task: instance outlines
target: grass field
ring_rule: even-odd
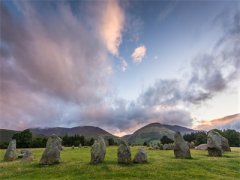
[[[44,149],[31,149],[34,156],[34,161],[30,162],[22,162],[19,160],[12,162],[0,162],[0,179],[79,179],[86,180],[87,179],[225,179],[240,179],[240,148],[232,148],[232,152],[226,152],[223,157],[216,158],[216,157],[207,157],[207,151],[190,150],[193,158],[184,160],[174,158],[172,150],[147,150],[149,163],[145,164],[117,165],[117,147],[108,147],[104,163],[97,165],[89,165],[90,157],[90,148],[74,148],[76,149],[66,148],[61,152],[61,164],[50,166],[39,166],[38,163]],[[132,158],[136,152],[137,147],[131,147]],[[2,159],[6,150],[0,150],[0,156]]]

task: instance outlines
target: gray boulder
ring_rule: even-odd
[[[152,150],[157,150],[161,148],[156,144],[152,144],[150,148]]]
[[[25,150],[21,150],[22,160],[25,161],[32,161],[33,159],[33,157],[31,151],[29,150],[23,149]]]
[[[163,144],[162,144],[157,145],[159,146],[159,150],[163,150]]]
[[[181,159],[187,158],[191,158],[190,149],[188,143],[185,141],[180,133],[181,132],[177,132],[174,137],[174,153],[176,158],[183,158]]]
[[[46,148],[42,155],[40,162],[40,164],[44,165],[48,165],[55,164],[60,162],[60,152],[62,149],[62,144],[61,146],[62,139],[58,137],[59,136],[53,134],[53,135],[49,137],[47,143]]]
[[[207,150],[208,148],[207,144],[201,144],[197,146],[194,148],[197,150]]]
[[[96,139],[95,141],[93,145],[92,144],[91,153],[91,164],[95,164],[102,163],[104,160],[106,152],[106,145],[104,139],[102,137],[98,137],[97,141]]]
[[[138,151],[135,156],[133,160],[134,163],[147,163],[147,153],[144,147],[140,147],[138,150]]]
[[[223,137],[217,132],[213,130],[210,130],[208,133],[207,137],[207,141],[208,151],[209,156],[213,156],[215,157],[222,156],[223,151],[222,146],[222,141]]]
[[[188,142],[189,147],[190,149],[194,149],[195,147],[195,143],[193,142]]]
[[[163,146],[163,150],[173,150],[174,148],[174,144],[164,144]]]
[[[222,143],[222,147],[223,151],[229,151],[230,153],[231,150],[229,144],[228,139],[222,136],[221,137]]]
[[[82,148],[82,144],[80,142],[79,147],[80,148]]]
[[[10,141],[8,147],[4,156],[4,161],[12,161],[17,159],[18,157],[16,149],[16,140],[14,139]]]
[[[131,163],[131,154],[130,149],[126,142],[125,141],[121,141],[119,146],[118,149],[118,155],[117,153],[118,157],[118,163],[123,164],[127,164]]]

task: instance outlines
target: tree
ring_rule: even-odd
[[[28,129],[25,130],[19,133],[14,134],[12,138],[12,139],[16,139],[17,147],[22,148],[29,148],[32,142],[32,132]]]
[[[143,146],[147,146],[149,144],[145,141],[143,144]]]
[[[161,143],[164,144],[169,144],[174,142],[174,141],[166,136],[163,136],[161,139]]]
[[[39,148],[46,147],[47,139],[46,137],[36,137],[38,138],[34,138],[31,143],[31,147],[34,148]]]
[[[223,136],[228,139],[229,143],[230,146],[235,147],[239,147],[240,145],[240,132],[235,131],[237,130],[230,129],[226,129],[228,130],[224,130],[222,133]]]
[[[196,138],[195,133],[191,132],[193,133],[188,134],[184,134],[183,138],[184,138],[185,141],[191,142],[195,140]]]
[[[108,140],[108,144],[109,146],[114,145],[115,145],[114,139],[113,138],[109,138]]]

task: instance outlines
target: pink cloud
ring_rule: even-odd
[[[145,46],[144,45],[140,45],[142,46],[137,47],[132,54],[133,61],[137,63],[141,63],[143,58],[144,58],[145,54],[146,54],[146,50],[147,50]]]
[[[121,43],[122,39],[122,34],[124,23],[124,13],[118,2],[119,1],[108,0],[105,5],[102,9],[102,16],[100,20],[100,34],[104,43],[108,50],[108,51],[114,55],[118,55],[118,49]]]
[[[210,120],[206,120],[200,121],[196,126],[195,124],[194,129],[205,130],[207,130],[217,128],[223,129],[228,128],[232,128],[237,129],[239,128],[235,126],[239,123],[240,118],[240,114],[234,114],[236,115],[227,116],[223,118],[221,118]],[[231,127],[234,126],[236,127]]]

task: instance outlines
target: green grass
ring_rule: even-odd
[[[57,165],[47,166],[39,166],[38,163],[44,149],[31,149],[34,156],[34,161],[30,162],[22,162],[19,160],[12,162],[0,162],[0,179],[69,179],[147,179],[222,179],[240,179],[240,148],[232,148],[232,152],[226,152],[223,157],[207,157],[207,151],[190,150],[193,158],[184,160],[174,158],[172,150],[147,150],[149,163],[143,164],[117,165],[117,147],[108,147],[104,163],[97,165],[89,165],[90,157],[90,148],[74,148],[76,149],[66,148],[61,153],[61,163]],[[137,147],[131,147],[132,157],[136,153]],[[0,157],[4,157],[5,150],[0,150]]]

